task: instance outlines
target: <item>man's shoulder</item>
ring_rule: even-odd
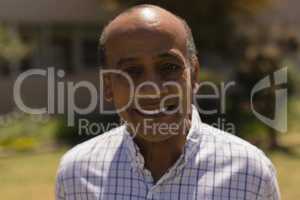
[[[278,184],[276,178],[276,171],[272,163],[262,150],[242,139],[236,136],[206,124],[202,124],[200,130],[203,136],[199,146],[203,151],[200,150],[198,156],[202,158],[201,152],[205,154],[205,159],[211,166],[215,166],[214,168],[223,173],[230,174],[231,179],[238,180],[245,180],[245,188],[247,185],[247,190],[254,193],[258,193],[263,199],[271,199],[271,197],[277,197],[273,199],[279,199],[280,194],[279,193]]]
[[[60,168],[67,168],[77,163],[81,163],[88,162],[95,159],[102,158],[104,154],[111,154],[115,151],[117,150],[121,143],[123,138],[123,133],[122,129],[125,128],[121,126],[113,129],[100,135],[86,141],[75,146],[71,149],[66,152],[62,157],[60,161]]]
[[[201,130],[204,134],[204,140],[208,146],[216,151],[216,155],[222,156],[224,162],[229,161],[238,163],[242,166],[243,165],[250,170],[256,170],[260,172],[266,173],[267,177],[273,175],[267,173],[276,173],[272,163],[262,150],[245,140],[237,136],[232,134],[203,123]]]
[[[204,123],[201,124],[201,130],[200,128],[201,134],[205,134],[204,140],[209,143],[218,146],[229,147],[233,148],[237,150],[245,150],[248,152],[252,152],[256,154],[260,154],[263,153],[262,151],[252,144],[245,140],[235,135],[214,127]]]

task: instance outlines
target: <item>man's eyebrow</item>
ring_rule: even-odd
[[[162,53],[157,56],[160,58],[171,58],[181,61],[180,57],[174,53],[170,52],[164,52],[166,53]]]
[[[163,52],[165,53],[158,54],[157,57],[162,58],[177,59],[175,60],[181,61],[180,56],[176,55],[175,53],[169,52]],[[121,58],[117,63],[117,66],[120,67],[125,64],[128,63],[137,61],[140,59],[133,57],[129,57],[125,58]]]

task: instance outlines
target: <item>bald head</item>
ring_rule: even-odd
[[[195,46],[192,34],[190,29],[186,22],[181,18],[164,9],[157,6],[145,4],[146,5],[141,5],[135,6],[126,10],[113,19],[108,25],[104,28],[100,38],[100,56],[101,66],[107,66],[107,50],[106,45],[109,41],[113,41],[121,35],[131,35],[136,32],[139,32],[139,34],[145,34],[145,42],[147,38],[147,33],[153,34],[158,33],[165,34],[169,34],[177,37],[176,40],[179,46],[184,46],[184,50],[189,58],[196,56],[197,52]]]

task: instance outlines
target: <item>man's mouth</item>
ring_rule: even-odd
[[[152,116],[164,114],[168,114],[169,111],[169,114],[176,109],[177,109],[178,106],[175,104],[171,105],[166,105],[163,107],[156,108],[152,106],[148,106],[138,108],[140,109],[135,108],[134,110],[140,114],[145,115]]]

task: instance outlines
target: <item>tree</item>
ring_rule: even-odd
[[[8,30],[5,26],[1,26],[1,23],[0,25],[0,66],[1,68],[1,63],[6,63],[11,64],[20,62],[20,61],[28,55],[31,49],[30,49],[29,45],[25,44],[22,40],[17,32],[13,32]],[[4,67],[3,64],[2,67]],[[4,70],[3,68],[2,71]]]
[[[235,72],[235,79],[239,87],[235,92],[232,102],[237,109],[231,111],[232,116],[239,126],[243,133],[243,127],[256,126],[258,125],[263,128],[266,135],[266,147],[270,149],[281,149],[283,148],[280,143],[278,137],[278,132],[273,128],[263,124],[253,115],[248,115],[251,113],[250,104],[252,103],[253,108],[261,114],[270,119],[274,119],[276,110],[275,109],[276,100],[275,96],[277,87],[274,84],[274,78],[273,73],[278,70],[284,67],[288,67],[290,73],[291,72],[291,66],[286,66],[282,64],[284,60],[289,54],[293,54],[298,52],[299,43],[296,38],[283,35],[277,38],[267,37],[271,34],[266,31],[261,31],[253,38],[243,38],[248,41],[248,45],[246,45],[245,53],[240,65]],[[250,102],[250,96],[252,88],[261,80],[266,77],[270,77],[271,82],[271,86],[258,93],[253,102]],[[288,72],[288,79],[285,88],[287,88],[289,96],[293,95],[295,82],[292,76]],[[261,143],[263,138],[256,138],[256,142]]]

